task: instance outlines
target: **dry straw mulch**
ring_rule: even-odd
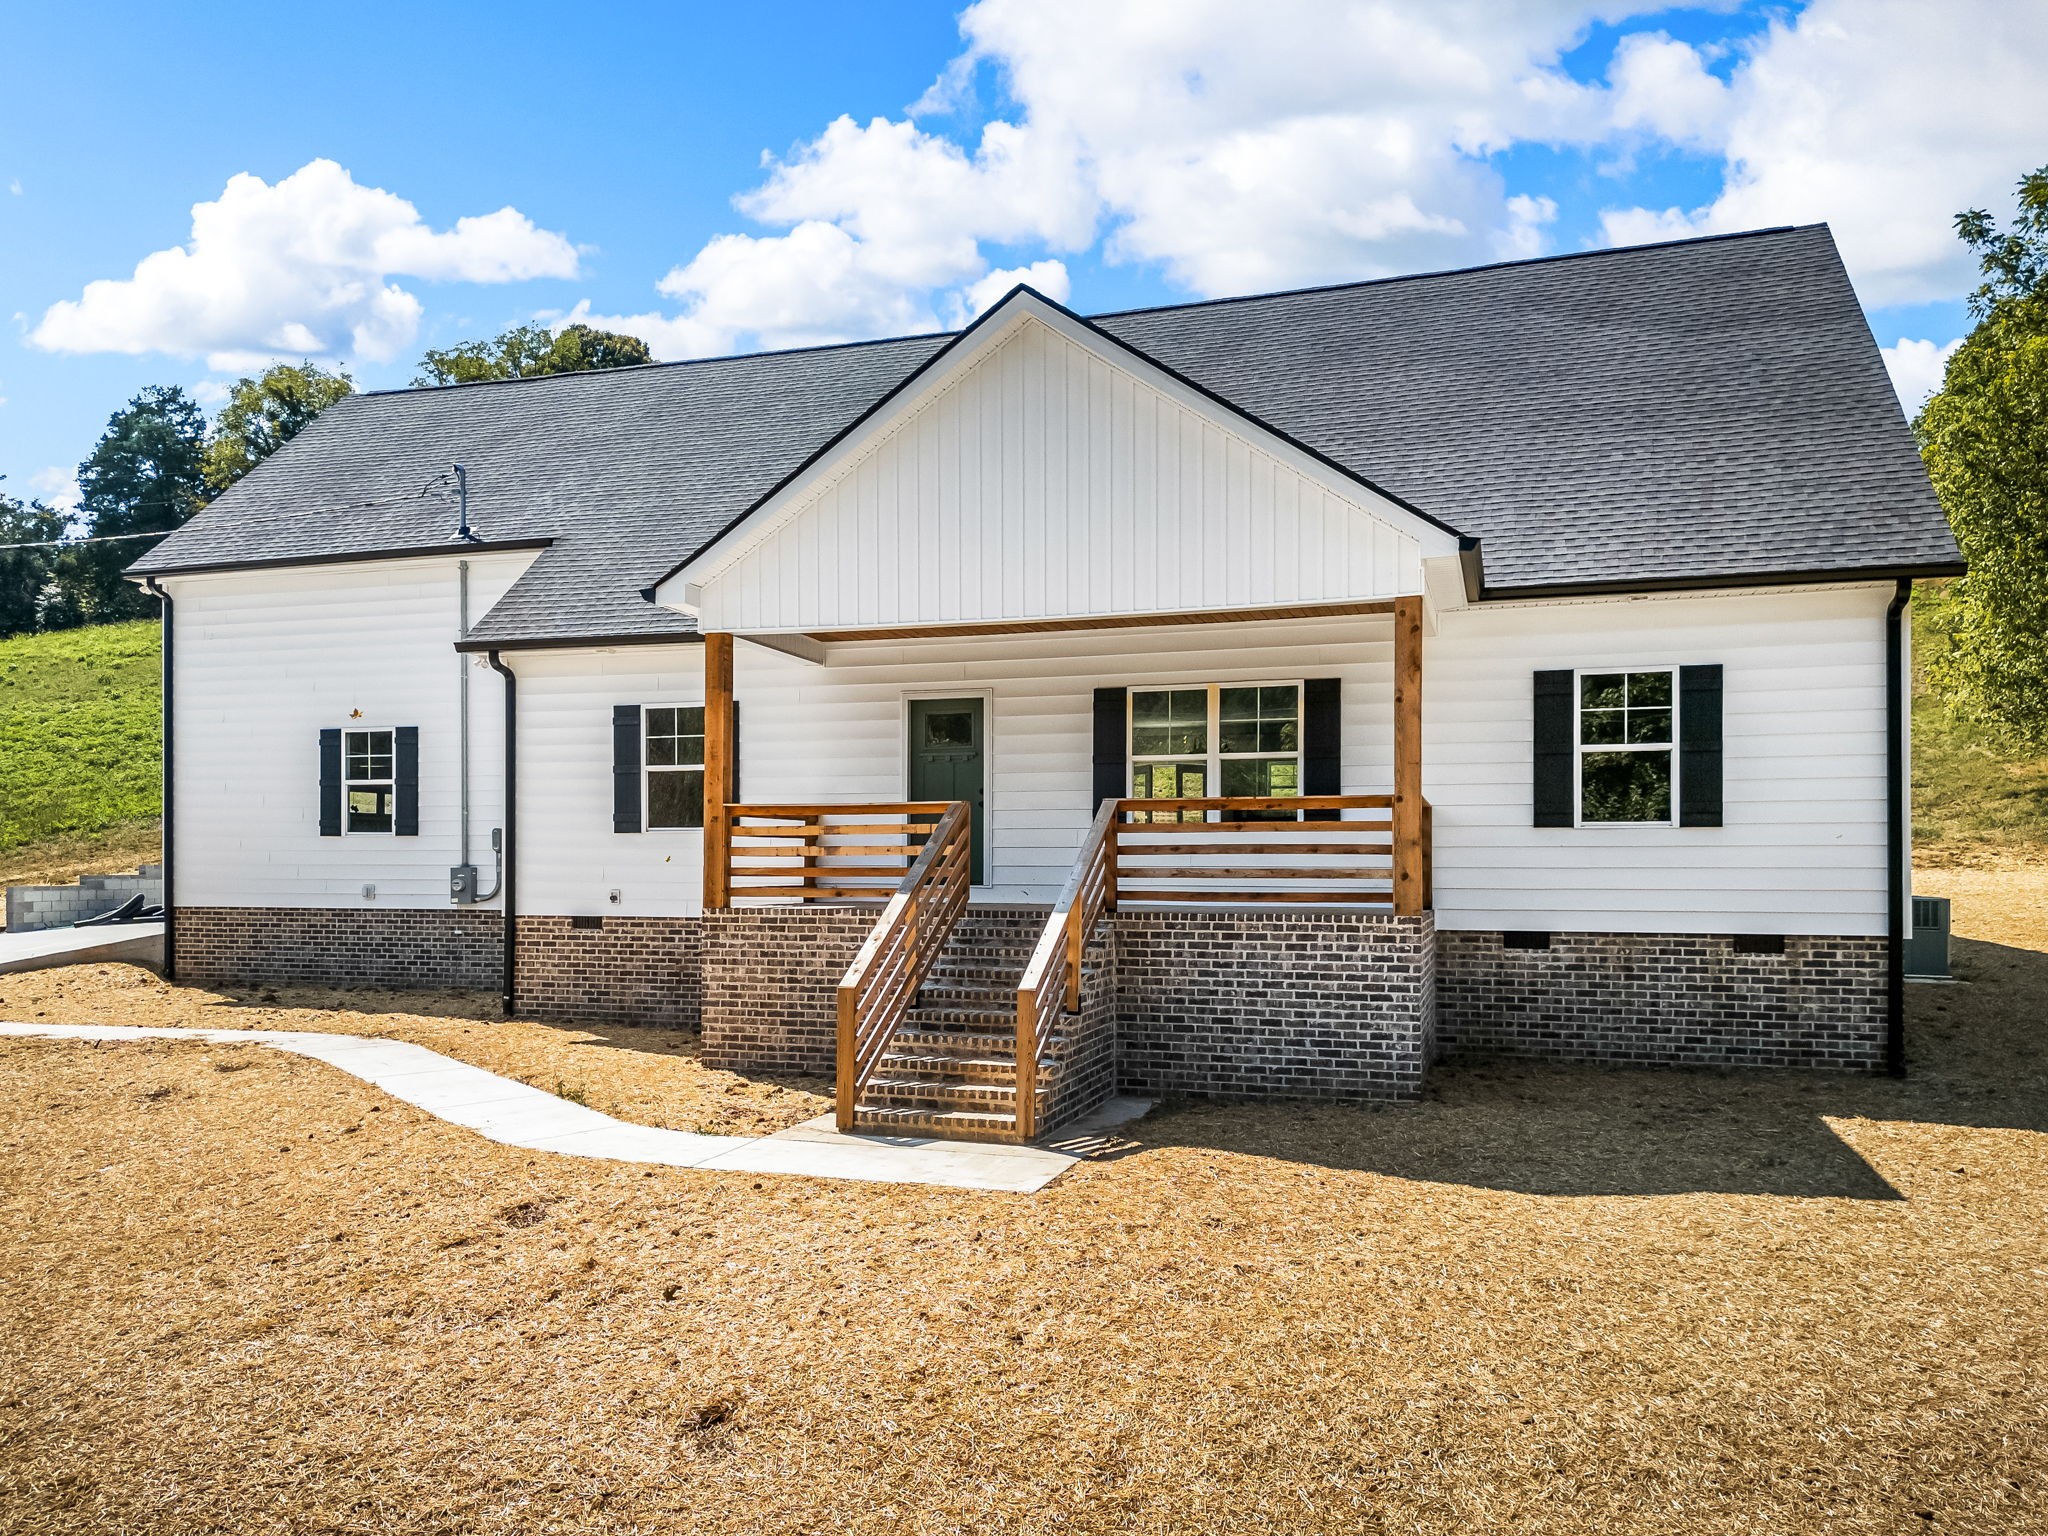
[[[1140,1123],[1134,1147],[1028,1198],[600,1165],[495,1147],[310,1062],[248,1047],[0,1042],[0,1521],[9,1532],[465,1533],[640,1532],[2016,1532],[2048,1529],[2048,956],[1982,942],[1961,946],[1968,987],[1913,990],[1914,1074],[1904,1082],[1793,1074],[1616,1073],[1516,1065],[1450,1068],[1418,1109],[1178,1109]]]
[[[138,965],[96,964],[0,976],[0,1020],[207,1028],[308,1030],[385,1037],[415,1043],[639,1124],[725,1135],[767,1134],[822,1114],[830,1108],[830,1083],[818,1078],[753,1079],[703,1066],[696,1058],[698,1041],[694,1031],[598,1025],[554,1025],[500,1018],[494,997],[475,993],[387,992],[365,989],[251,987],[231,993],[172,986]]]

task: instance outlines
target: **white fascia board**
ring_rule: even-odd
[[[1362,481],[1343,472],[1196,389],[1027,290],[1019,290],[982,321],[979,334],[965,340],[919,381],[917,388],[876,413],[737,524],[694,555],[654,587],[654,602],[680,612],[695,612],[703,589],[800,509],[814,491],[831,480],[877,440],[893,431],[1032,320],[1045,325],[1063,338],[1123,370],[1226,431],[1246,437],[1317,484],[1418,541],[1423,560],[1459,553],[1458,535],[1406,509]]]

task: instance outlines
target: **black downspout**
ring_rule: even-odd
[[[1887,773],[1889,802],[1887,847],[1888,851],[1887,1006],[1885,1054],[1886,1071],[1893,1077],[1905,1076],[1904,975],[1906,924],[1908,918],[1906,736],[1909,719],[1907,678],[1904,671],[1903,616],[1911,600],[1912,581],[1900,580],[1886,614],[1886,650],[1888,713]]]
[[[143,578],[143,587],[159,599],[161,615],[161,819],[161,861],[163,872],[164,952],[163,978],[173,982],[177,980],[175,874],[174,648],[173,601],[154,578]]]
[[[517,783],[516,676],[501,660],[498,650],[488,652],[488,664],[505,679],[503,858],[502,887],[502,974],[503,1008],[508,1018],[516,1012],[516,867]]]

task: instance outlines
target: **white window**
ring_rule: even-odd
[[[1580,824],[1673,824],[1675,803],[1677,690],[1675,668],[1580,673],[1577,679],[1577,804]]]
[[[394,732],[387,730],[344,730],[343,735],[343,774],[344,832],[349,833],[390,833],[394,832],[395,778]]]
[[[700,706],[649,706],[644,709],[645,819],[646,828],[701,828],[703,824],[704,755],[704,709]]]
[[[1213,685],[1130,691],[1130,741],[1132,798],[1283,797],[1301,793],[1301,684],[1293,683]],[[1202,820],[1201,812],[1186,812],[1186,819]]]

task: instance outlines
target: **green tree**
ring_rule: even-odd
[[[203,468],[207,484],[215,494],[224,491],[297,434],[325,409],[355,390],[354,382],[345,371],[330,372],[310,362],[274,365],[257,376],[238,379],[214,422],[204,453]]]
[[[81,512],[91,538],[170,531],[190,517],[207,499],[204,474],[205,422],[199,407],[177,385],[145,388],[113,416],[89,459],[80,468]],[[78,544],[61,551],[54,575],[54,589],[43,608],[43,627],[53,629],[155,615],[157,601],[122,579],[121,572],[158,542],[147,538],[122,538],[115,542]]]
[[[1951,710],[2017,747],[2048,749],[2048,165],[2020,180],[2017,216],[2005,231],[1982,209],[1957,216],[1957,232],[1978,258],[1985,279],[1969,300],[1976,325],[1947,363],[1944,382],[1914,423],[1925,461],[1970,568],[1934,599],[1932,618],[1946,643],[1929,661],[1929,674]]]
[[[40,613],[60,551],[47,546],[64,535],[67,519],[63,513],[34,501],[26,504],[0,493],[0,638],[32,632],[40,626]]]
[[[640,339],[575,323],[554,332],[541,325],[514,326],[491,340],[462,343],[450,349],[428,350],[413,383],[423,386],[468,383],[640,365],[653,361],[650,350]]]

